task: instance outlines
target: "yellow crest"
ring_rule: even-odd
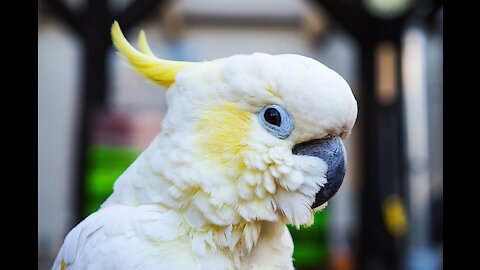
[[[129,61],[137,71],[145,76],[149,79],[167,88],[171,86],[175,81],[175,77],[178,72],[189,65],[196,64],[196,63],[177,61],[164,60],[156,57],[151,50],[148,44],[144,31],[142,30],[139,35],[138,44],[140,48],[140,51],[134,48],[127,40],[123,34],[117,21],[114,21],[111,30],[111,34],[113,43],[116,47]]]

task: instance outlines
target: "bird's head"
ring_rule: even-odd
[[[346,166],[346,154],[342,140],[348,136],[355,122],[357,114],[357,104],[349,86],[340,75],[313,59],[297,55],[271,55],[260,53],[249,55],[237,55],[212,61],[193,63],[162,60],[155,57],[146,42],[145,35],[141,31],[138,44],[140,51],[131,46],[123,35],[118,24],[114,23],[112,30],[113,42],[138,72],[167,89],[168,110],[163,122],[162,131],[163,140],[158,147],[157,169],[166,178],[171,179],[172,185],[168,191],[169,201],[179,202],[178,208],[194,206],[196,219],[204,220],[195,226],[200,226],[206,222],[218,225],[236,224],[241,221],[279,221],[297,226],[312,223],[315,209],[319,209],[336,193],[344,178]]]

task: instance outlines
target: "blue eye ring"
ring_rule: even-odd
[[[280,139],[284,139],[288,137],[291,133],[294,127],[294,123],[293,118],[282,106],[276,104],[272,104],[264,107],[258,114],[259,120],[263,127],[270,133],[276,137]]]

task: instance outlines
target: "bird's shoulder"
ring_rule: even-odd
[[[155,205],[128,206],[122,205],[109,205],[90,215],[71,230],[67,235],[62,246],[52,269],[63,269],[62,266],[71,266],[67,269],[83,268],[87,266],[88,269],[122,269],[129,265],[130,269],[138,269],[143,268],[148,269],[144,264],[149,262],[152,251],[159,259],[164,254],[170,254],[177,249],[186,250],[186,244],[179,240],[187,231],[187,227],[183,224],[181,215],[174,211],[168,211]],[[168,251],[166,245],[161,245],[168,241]],[[169,255],[167,261],[173,258]],[[177,252],[181,254],[185,252]]]

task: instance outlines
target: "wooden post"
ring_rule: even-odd
[[[75,214],[74,225],[84,218],[84,187],[87,165],[87,152],[90,142],[91,123],[98,111],[106,106],[109,87],[108,76],[107,53],[111,46],[110,31],[111,25],[115,19],[122,25],[122,29],[126,32],[140,20],[155,11],[157,6],[165,1],[157,0],[135,0],[123,11],[117,14],[110,10],[107,0],[89,0],[83,9],[76,13],[60,0],[45,0],[46,3],[58,17],[64,21],[80,38],[83,44],[83,71],[80,81],[82,85],[82,93],[79,97],[79,108],[76,132],[76,142],[74,154],[74,182],[72,196]]]

